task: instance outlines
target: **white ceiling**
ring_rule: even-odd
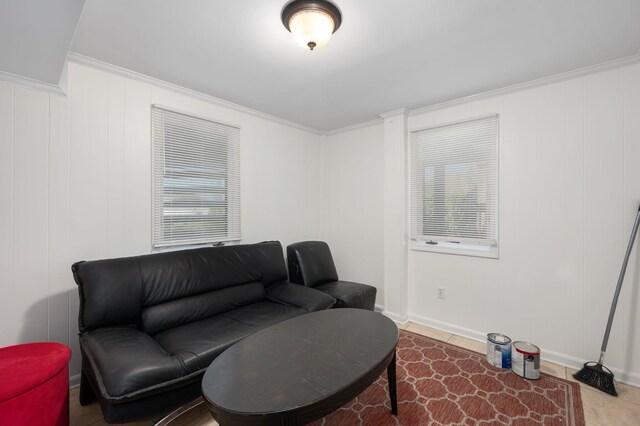
[[[282,25],[279,14],[286,0],[87,0],[72,47],[75,52],[321,130],[329,130],[376,118],[378,114],[402,107],[417,108],[636,54],[640,51],[640,0],[335,0],[343,13],[343,24],[326,47],[313,52],[300,48]]]
[[[0,0],[0,71],[2,71],[54,85],[58,85],[67,56],[85,0]]]

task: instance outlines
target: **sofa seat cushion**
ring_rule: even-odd
[[[287,319],[308,313],[304,308],[277,303],[270,301],[263,301],[265,302],[256,303],[233,310],[221,315],[222,316],[235,320],[251,327],[254,332]]]
[[[334,298],[323,292],[315,289],[288,282],[281,282],[281,283],[271,286],[266,293],[266,298],[271,301],[276,303],[283,304],[303,309],[309,312],[314,312],[320,310],[328,309],[334,306],[336,302]]]
[[[185,374],[193,373],[207,368],[213,359],[234,343],[254,332],[254,328],[229,318],[220,315],[207,319],[166,330],[153,337],[156,342],[168,352],[173,354],[183,363]]]
[[[98,386],[100,394],[107,400],[113,403],[117,403],[141,397],[153,393],[161,388],[168,388],[180,386],[181,382],[185,380],[183,364],[180,359],[167,352],[154,340],[147,334],[133,327],[126,327],[117,326],[100,328],[80,334],[80,345],[85,358],[84,362],[90,365],[90,373]]]
[[[346,281],[335,281],[316,286],[315,288],[331,296],[336,299],[335,307],[338,308],[346,307],[351,308],[359,308],[363,309],[374,310],[377,289],[372,286],[364,284]]]
[[[249,305],[203,320],[164,331],[154,336],[154,340],[168,352],[179,358],[184,364],[186,375],[199,371],[204,371],[218,355],[233,344],[247,336],[269,325],[306,313],[306,310],[285,305],[265,301]]]
[[[114,404],[137,399],[153,394],[182,386],[199,379],[211,362],[228,347],[245,337],[267,326],[308,312],[304,309],[266,301],[249,305],[203,320],[166,330],[152,337],[132,327],[114,327],[97,329],[81,335],[81,345],[92,367],[92,373],[103,397]]]

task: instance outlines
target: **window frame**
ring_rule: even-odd
[[[151,122],[151,210],[151,252],[160,252],[193,248],[204,246],[234,244],[240,242],[242,237],[241,193],[240,138],[241,126],[219,120],[170,107],[159,104],[151,104],[150,112]],[[158,148],[155,134],[154,113],[156,109],[198,120],[209,122],[215,125],[228,127],[237,130],[237,140],[231,142],[236,142],[235,151],[236,168],[231,175],[228,169],[225,178],[226,198],[230,200],[229,189],[230,185],[227,181],[230,175],[236,178],[237,182],[233,183],[235,190],[232,196],[234,201],[227,201],[226,205],[227,211],[233,207],[236,223],[237,235],[233,235],[229,225],[231,214],[226,213],[227,238],[208,239],[199,241],[156,241],[156,206],[157,196],[156,189],[157,179],[156,170],[157,152]],[[232,143],[226,142],[227,149]],[[163,157],[162,162],[166,162],[166,157]],[[231,161],[228,156],[227,161]]]
[[[500,160],[501,134],[500,129],[501,125],[500,114],[496,113],[491,113],[447,122],[442,122],[430,125],[413,128],[409,130],[408,161],[408,189],[408,232],[410,240],[409,248],[413,251],[420,251],[467,256],[484,258],[499,259],[499,210],[500,188]],[[412,133],[440,128],[495,117],[496,121],[495,150],[495,199],[494,203],[495,215],[495,244],[481,243],[473,239],[452,236],[448,237],[425,237],[414,235],[414,219],[413,215],[414,201],[412,176],[414,172]]]

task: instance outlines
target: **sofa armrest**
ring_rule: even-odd
[[[336,299],[320,291],[301,285],[288,282],[283,282],[272,286],[267,289],[266,294],[267,299],[275,302],[289,305],[304,309],[311,312],[328,309],[334,306]]]
[[[169,354],[155,341],[148,335],[133,327],[104,327],[80,334],[80,341],[81,349],[92,371],[90,373],[95,379],[100,392],[105,399],[115,403],[133,399],[138,395],[160,385],[165,385],[169,382],[184,380],[184,369],[179,359]]]

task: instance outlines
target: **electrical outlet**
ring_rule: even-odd
[[[444,300],[445,298],[445,289],[443,287],[439,287],[437,290],[437,295],[438,299],[440,299]]]

